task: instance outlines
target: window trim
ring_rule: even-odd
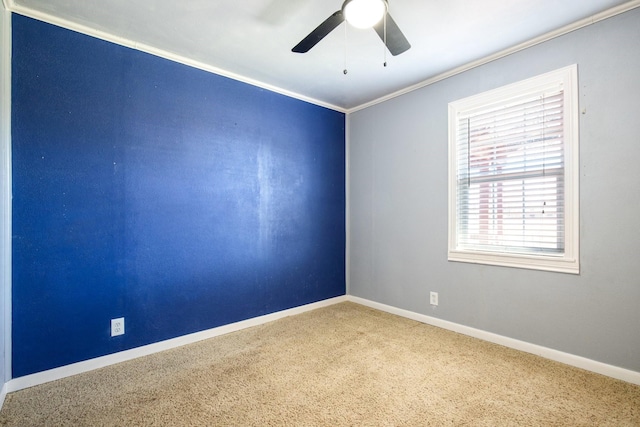
[[[448,260],[452,261],[549,271],[575,274],[579,274],[579,132],[578,76],[577,64],[569,66],[518,82],[449,103],[448,110],[449,115],[448,166],[448,204],[449,208],[448,229]],[[537,92],[562,83],[564,94],[564,135],[565,243],[564,253],[557,256],[486,251],[457,248],[457,169],[457,153],[456,134],[458,113],[471,111],[493,103],[507,102],[511,99],[520,97],[528,92]]]

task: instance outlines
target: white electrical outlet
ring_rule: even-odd
[[[124,335],[125,331],[125,321],[124,317],[120,317],[122,318],[111,319],[111,335],[112,337],[122,335]]]
[[[438,306],[438,293],[436,292],[430,292],[430,304],[434,306]]]

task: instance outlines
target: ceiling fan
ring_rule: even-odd
[[[373,27],[392,55],[396,56],[408,50],[411,46],[388,11],[388,0],[345,0],[341,8],[331,15],[293,48],[291,52],[306,53],[345,20],[357,28],[369,28]]]

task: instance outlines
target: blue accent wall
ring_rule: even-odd
[[[265,314],[345,294],[345,119],[344,114],[21,16],[13,14],[12,109],[13,213],[13,378]],[[110,338],[110,318],[126,317],[126,335]]]

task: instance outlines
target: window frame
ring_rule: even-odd
[[[578,274],[580,270],[579,261],[579,116],[578,93],[578,75],[577,64],[569,66],[495,89],[449,103],[448,108],[449,123],[448,134],[448,203],[449,207],[448,230],[448,260],[452,261]],[[539,92],[562,85],[564,101],[563,123],[564,171],[564,223],[565,229],[563,253],[558,255],[538,254],[503,251],[492,251],[463,248],[458,245],[457,204],[458,187],[457,178],[457,140],[458,116],[488,106],[502,103],[507,104],[515,99],[520,98],[528,94]]]

